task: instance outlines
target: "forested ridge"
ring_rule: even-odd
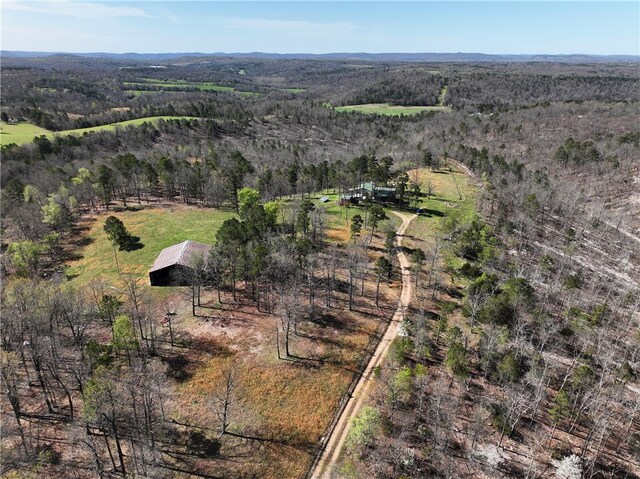
[[[336,404],[319,403],[321,418],[294,419],[295,429],[282,431],[283,420],[238,399],[240,395],[255,399],[292,385],[295,366],[309,368],[308,391],[323,380],[341,394],[395,306],[399,276],[392,222],[382,207],[412,209],[441,194],[444,213],[423,207],[420,214],[439,218],[437,223],[416,222],[401,247],[411,258],[416,294],[388,360],[376,372],[376,389],[356,421],[335,474],[339,477],[640,477],[640,161],[640,81],[636,64],[489,64],[189,58],[159,62],[84,58],[63,55],[43,58],[3,58],[2,75],[2,437],[3,473],[10,477],[134,477],[278,477],[302,477]],[[213,247],[188,279],[190,286],[171,299],[150,293],[138,270],[127,269],[127,251],[146,247],[149,238],[101,227],[107,217],[123,218],[122,227],[137,226],[135,213],[182,215],[193,210],[220,215],[220,224],[205,238]],[[115,260],[124,263],[112,282],[69,271],[98,235],[109,235]],[[333,208],[318,203],[319,192],[335,199],[365,181],[393,186],[400,204]],[[336,112],[335,106],[376,103],[406,106],[436,106],[439,96],[450,109],[399,117]],[[284,368],[275,379],[234,358],[263,349]],[[57,132],[163,115],[183,118],[77,135],[62,135]],[[55,133],[21,144],[12,144],[4,126],[35,125]],[[209,313],[227,325],[229,336],[201,336]],[[469,173],[477,193],[460,189],[454,171]],[[456,181],[453,198],[438,191],[438,175]],[[245,338],[234,320],[259,331],[259,340]],[[196,392],[200,375],[215,385],[205,396]],[[208,297],[222,310],[208,313]],[[256,376],[271,388],[261,394]],[[347,237],[335,229],[350,224]]]

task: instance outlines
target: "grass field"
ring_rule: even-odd
[[[8,124],[4,122],[0,124],[0,144],[4,145],[11,143],[22,144],[31,142],[35,136],[52,134],[49,130],[40,127],[29,123]]]
[[[158,93],[157,91],[153,90],[142,90],[126,89],[128,90],[123,90],[125,93],[136,96],[140,96],[146,94],[151,94]]]
[[[20,145],[31,142],[35,136],[44,135],[51,140],[55,135],[65,136],[66,135],[81,135],[85,133],[100,131],[114,131],[118,128],[140,125],[146,122],[154,122],[161,120],[198,119],[196,117],[180,116],[155,116],[151,117],[141,118],[93,127],[68,130],[53,132],[28,123],[20,123],[13,125],[8,125],[2,124],[2,133],[0,137],[2,145],[12,143]]]
[[[295,94],[297,94],[302,93],[306,91],[306,89],[298,88],[282,88],[281,91],[290,93]]]
[[[65,273],[78,284],[86,284],[95,279],[100,278],[114,282],[118,279],[112,247],[102,229],[106,217],[111,214],[121,219],[132,234],[141,238],[141,242],[145,245],[142,249],[130,252],[117,252],[122,270],[139,275],[145,275],[159,253],[163,248],[189,239],[207,244],[215,243],[215,233],[224,220],[234,216],[232,212],[211,209],[178,207],[167,209],[153,209],[101,214],[91,224],[87,235],[89,244],[80,250],[81,259],[70,263]],[[458,171],[419,169],[423,192],[428,182],[432,184],[434,194],[428,199],[425,195],[417,205],[424,210],[409,227],[408,234],[417,238],[428,238],[433,236],[433,231],[440,228],[442,217],[460,203],[460,193],[464,197],[468,196],[471,190],[468,176]],[[333,241],[348,242],[350,238],[349,227],[351,218],[356,214],[365,215],[364,210],[356,206],[346,208],[338,205],[338,194],[328,191],[312,195],[312,201],[316,207],[325,207],[327,212],[328,238]],[[395,227],[400,220],[387,210],[388,221]],[[322,204],[319,199],[326,195],[330,201]]]
[[[89,231],[86,235],[88,245],[79,250],[82,259],[69,263],[66,273],[68,277],[79,284],[86,284],[95,279],[101,278],[112,283],[117,282],[118,273],[115,265],[113,249],[102,228],[106,217],[112,214],[122,220],[130,233],[141,238],[144,245],[142,249],[130,252],[117,252],[122,271],[144,276],[161,250],[166,247],[189,239],[207,244],[214,244],[216,232],[224,220],[235,216],[231,212],[200,208],[175,207],[170,209],[150,209],[112,213],[103,213],[91,222]],[[314,205],[326,207],[328,219],[328,238],[333,241],[348,242],[350,238],[349,227],[351,218],[356,214],[364,215],[363,209],[355,206],[347,208],[340,206],[337,202],[338,194],[327,194],[331,201],[327,203],[320,203],[319,198],[324,195],[318,194],[311,197]],[[399,221],[396,216],[387,212],[390,224],[395,225]],[[383,228],[382,223],[377,230]]]
[[[391,105],[387,103],[373,103],[371,104],[367,104],[344,106],[334,108],[339,112],[356,112],[368,114],[391,115],[397,116],[406,115],[414,115],[426,111],[447,112],[451,111],[451,108],[446,106],[401,106]]]
[[[189,82],[182,80],[163,81],[150,79],[141,79],[145,81],[137,82],[123,82],[123,86],[131,91],[138,92],[150,91],[148,90],[141,90],[139,89],[149,86],[160,88],[169,88],[180,89],[195,88],[202,91],[232,92],[248,96],[259,95],[258,93],[237,90],[233,87],[217,85],[217,84],[209,82]]]
[[[466,174],[456,171],[441,170],[431,171],[425,168],[419,170],[422,191],[425,192],[427,184],[431,183],[433,190],[433,195],[429,198],[423,196],[417,206],[422,209],[420,215],[412,222],[407,231],[408,239],[406,245],[412,247],[428,248],[433,244],[434,232],[441,232],[442,220],[448,213],[461,206],[466,199],[471,198],[474,193],[470,179]]]
[[[178,81],[171,82],[149,81],[143,82],[123,82],[124,87],[133,87],[131,88],[150,86],[162,88],[162,87],[171,88],[196,88],[202,91],[227,91],[231,92],[235,91],[235,88],[231,87],[217,85],[212,83],[190,83]]]
[[[115,284],[118,275],[114,259],[114,250],[103,230],[105,218],[112,214],[122,220],[131,234],[139,236],[144,248],[130,252],[118,251],[118,261],[123,272],[144,276],[162,249],[188,239],[208,244],[215,243],[215,235],[224,220],[234,216],[233,213],[212,209],[176,207],[168,209],[155,209],[101,214],[91,223],[87,238],[88,245],[79,250],[81,258],[70,263],[66,271],[67,276],[79,285],[87,284],[96,279],[100,278]]]
[[[219,421],[212,413],[210,396],[221,388],[221,370],[230,362],[237,373],[237,395],[239,402],[235,408],[231,429],[252,431],[252,435],[260,436],[265,434],[275,436],[282,443],[255,449],[256,444],[245,444],[246,450],[240,449],[238,444],[222,440],[221,454],[243,454],[246,462],[230,472],[228,463],[214,465],[210,471],[224,477],[299,478],[311,456],[311,446],[318,443],[351,379],[351,370],[356,368],[363,349],[381,324],[379,320],[363,317],[356,313],[339,310],[340,317],[335,319],[338,326],[320,327],[308,321],[300,325],[300,335],[294,335],[292,340],[294,351],[305,356],[323,358],[326,362],[292,360],[286,361],[277,359],[274,345],[275,335],[271,321],[262,318],[250,325],[243,322],[244,334],[231,340],[225,335],[226,346],[234,345],[239,352],[228,357],[220,356],[209,359],[194,371],[193,377],[178,388],[176,395],[177,422],[195,421],[204,426],[215,425]],[[241,315],[234,312],[236,319]]]
[[[446,84],[441,90],[439,97],[437,102],[438,106],[444,106],[444,103],[446,95],[448,90],[448,86]]]

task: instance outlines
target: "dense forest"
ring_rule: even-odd
[[[286,477],[306,477],[320,439],[337,404],[330,403],[322,420],[302,432],[281,432],[259,409],[238,413],[240,394],[276,394],[253,384],[250,365],[228,366],[239,345],[195,334],[206,294],[224,306],[226,318],[277,318],[260,336],[281,363],[322,354],[321,367],[306,364],[314,381],[327,381],[322,370],[327,364],[356,372],[394,307],[402,274],[394,254],[402,251],[411,258],[415,297],[388,357],[376,373],[376,387],[354,423],[334,477],[585,477],[640,478],[640,81],[637,64],[481,63],[428,63],[199,57],[160,61],[98,59],[55,54],[46,58],[2,58],[2,351],[2,473],[12,477],[276,477],[283,463]],[[148,291],[135,270],[127,271],[126,255],[151,239],[126,231],[134,223],[111,215],[160,211],[219,213],[220,224],[210,231],[211,253],[195,266],[175,301]],[[453,171],[467,175],[476,193],[463,194],[456,181],[459,204],[447,199],[437,229],[423,236],[410,232],[398,246],[391,209],[408,214],[438,191],[437,175],[455,178]],[[339,207],[337,217],[349,220],[349,236],[335,237],[330,207],[320,205],[314,194],[341,196],[366,182],[395,188],[396,204]],[[117,282],[85,281],[69,270],[96,240],[95,225],[110,240],[107,259],[118,262]],[[335,107],[363,104],[437,107],[414,114],[399,116],[336,111]],[[197,375],[221,385],[207,396],[182,402]],[[197,427],[181,414],[200,400],[208,405]],[[12,142],[8,127],[40,127],[28,141]],[[166,118],[110,129],[99,128],[113,123],[161,116]],[[182,323],[173,318],[176,303],[189,304]],[[338,339],[343,336],[363,350],[352,355]],[[201,365],[215,359],[215,375]],[[421,183],[420,170],[434,179]]]

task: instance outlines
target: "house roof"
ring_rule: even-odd
[[[162,250],[156,259],[153,265],[149,271],[150,273],[170,266],[175,265],[191,266],[191,260],[199,254],[206,256],[212,246],[188,240],[186,241],[166,248]]]

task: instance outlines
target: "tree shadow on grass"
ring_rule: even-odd
[[[171,377],[180,383],[184,382],[190,379],[194,375],[189,369],[190,362],[188,358],[183,355],[179,354],[172,357],[168,357],[162,358],[162,361],[167,364],[168,368],[167,371],[167,375]]]
[[[332,328],[337,330],[350,329],[350,325],[345,321],[332,314],[326,313],[322,313],[320,314],[316,314],[311,316],[308,321],[314,324],[323,328]]]
[[[129,252],[141,249],[144,247],[144,244],[140,242],[140,237],[136,236],[129,236],[125,242],[121,244],[119,249],[122,251]]]
[[[219,455],[221,445],[218,440],[208,438],[202,431],[191,431],[188,440],[188,445],[189,449],[194,455],[211,458]]]
[[[452,287],[444,287],[443,289],[446,294],[450,297],[452,298],[459,299],[463,298],[464,294],[461,290],[463,288],[455,286],[450,286]]]
[[[432,217],[435,216],[439,217],[443,217],[445,216],[443,212],[437,210],[425,208],[424,207],[421,211],[420,216]]]
[[[236,432],[226,431],[225,436],[234,437],[243,441],[249,441],[267,445],[275,448],[278,450],[282,450],[282,448],[292,448],[308,452],[312,450],[315,446],[315,444],[296,437],[287,437],[284,435],[270,432],[261,434],[260,431],[252,432],[242,431]]]

